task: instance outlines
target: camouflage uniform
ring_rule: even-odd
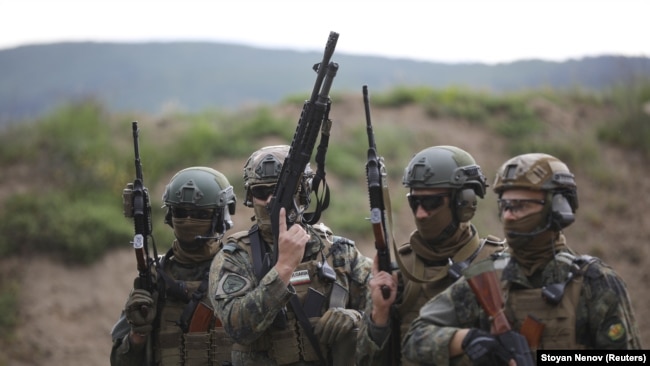
[[[577,277],[568,284],[561,304],[555,307],[542,300],[540,288],[557,283],[557,278],[566,278],[571,266],[570,262],[561,260],[551,261],[532,278],[527,277],[516,262],[511,260],[508,253],[491,260],[507,264],[503,270],[501,278],[506,304],[505,312],[513,329],[519,329],[526,315],[534,315],[546,324],[538,349],[639,349],[641,345],[625,284],[613,270],[599,260],[587,265],[582,275]],[[471,364],[465,355],[450,359],[448,346],[451,338],[459,328],[479,328],[490,332],[490,321],[478,304],[476,298],[467,281],[462,279],[431,300],[420,311],[420,315],[412,324],[402,345],[403,356],[414,362],[442,365]],[[519,293],[532,300],[523,303]],[[529,291],[534,291],[534,295],[529,297],[524,295]]]
[[[319,365],[321,355],[327,364],[344,365],[352,363],[358,325],[365,307],[368,289],[366,283],[371,272],[372,261],[360,253],[352,240],[336,236],[323,224],[310,225],[299,223],[309,235],[300,264],[294,269],[288,287],[283,281],[274,267],[268,262],[261,266],[256,258],[273,255],[274,247],[269,211],[265,205],[276,183],[289,149],[286,145],[264,147],[251,155],[244,168],[245,205],[254,209],[256,222],[249,231],[240,232],[230,236],[224,242],[223,249],[216,255],[210,270],[210,295],[216,314],[223,322],[224,328],[234,341],[232,359],[233,365]],[[313,338],[318,348],[313,347],[309,337],[314,335],[313,328],[324,315],[339,311],[354,317],[353,330],[329,344],[325,344],[322,339]],[[312,172],[307,164],[295,201],[301,205],[301,209],[308,207]],[[306,331],[298,318],[304,314],[309,324]],[[265,193],[256,193],[258,188],[263,188]]]
[[[234,365],[314,365],[319,364],[316,354],[299,324],[288,303],[295,290],[302,304],[309,288],[313,288],[326,296],[329,300],[323,302],[318,315],[309,319],[313,323],[330,307],[334,306],[360,310],[364,309],[367,289],[365,284],[370,273],[372,263],[358,251],[353,242],[341,237],[331,236],[331,232],[321,225],[315,225],[310,230],[312,237],[309,244],[314,254],[307,256],[294,274],[291,290],[279,279],[276,271],[272,268],[260,281],[256,278],[250,256],[250,237],[248,232],[237,233],[227,239],[223,249],[215,258],[210,273],[210,291],[213,296],[215,311],[222,320],[227,333],[235,340],[232,359]],[[321,249],[337,275],[335,283],[319,278],[318,266],[322,259],[320,255]],[[285,310],[287,321],[284,328],[273,325],[275,317]],[[326,357],[331,357],[327,351],[332,351],[332,345],[321,345]],[[346,346],[339,345],[338,353]],[[332,297],[333,292],[340,294]],[[305,275],[298,275],[302,270]]]
[[[498,171],[493,189],[499,196],[499,208],[508,247],[507,252],[474,264],[463,273],[470,278],[482,271],[496,271],[504,298],[504,313],[514,332],[523,331],[522,325],[529,315],[543,325],[537,335],[527,340],[533,356],[538,349],[637,349],[641,347],[632,309],[624,282],[612,269],[597,258],[585,255],[578,255],[568,247],[562,230],[574,222],[578,206],[577,187],[573,175],[565,164],[553,156],[539,153],[518,155],[505,162]],[[471,329],[462,340],[462,351],[475,350],[490,343],[491,321],[479,304],[467,280],[464,277],[423,306],[418,318],[414,320],[402,344],[402,354],[412,362],[440,364],[467,364],[471,362],[466,353],[450,359],[450,351],[458,352],[456,341],[450,342],[459,329]],[[470,352],[482,361],[484,355]]]
[[[403,338],[412,320],[416,318],[422,305],[459,279],[449,273],[450,263],[468,263],[486,258],[493,253],[503,251],[503,241],[495,237],[480,238],[475,227],[469,221],[476,207],[475,203],[463,213],[464,207],[457,206],[453,221],[450,225],[453,234],[434,240],[427,244],[417,230],[412,233],[409,242],[403,245],[397,250],[398,276],[398,292],[393,311],[395,312],[386,326],[377,326],[370,318],[372,304],[370,300],[359,333],[356,356],[358,365],[371,365],[390,364],[389,338],[393,332],[394,322],[398,322],[399,335]],[[436,146],[424,150],[414,156],[405,171],[404,185],[411,188],[450,188],[454,195],[450,200],[450,211],[453,202],[457,202],[455,198],[468,190],[472,192],[471,197],[477,195],[482,197],[485,191],[485,180],[474,160],[469,154],[458,148],[447,146]],[[426,259],[417,252],[428,245],[440,248],[454,248],[447,251],[448,256],[441,256],[438,260]],[[413,365],[410,361],[401,358],[401,365]],[[458,182],[454,182],[454,176],[464,177]]]
[[[231,225],[230,214],[234,214],[236,198],[225,176],[218,171],[205,167],[192,167],[179,171],[167,185],[163,200],[167,209],[165,222],[173,228],[176,239],[167,253],[151,264],[153,288],[152,293],[141,285],[141,278],[136,278],[133,289],[120,318],[112,330],[113,346],[111,350],[110,361],[112,366],[159,365],[189,365],[220,366],[229,364],[232,341],[225,333],[220,322],[214,315],[211,302],[208,298],[208,276],[211,263],[221,245],[219,239]],[[135,292],[144,290],[154,305],[148,311],[156,314],[146,335],[146,342],[142,344],[132,344],[131,335],[133,324],[129,324],[127,312],[129,301]],[[205,237],[198,240],[197,236]]]

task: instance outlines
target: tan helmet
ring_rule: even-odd
[[[244,205],[252,208],[252,199],[250,193],[251,186],[261,184],[268,185],[272,185],[276,184],[281,172],[283,163],[289,152],[290,146],[286,145],[275,145],[264,147],[254,152],[248,159],[244,167],[243,175],[244,181],[244,188],[246,192],[246,197],[244,201]],[[301,201],[309,199],[309,189],[314,174],[308,163],[303,174],[303,184],[301,184],[301,195],[307,198],[301,198]]]
[[[499,168],[494,184],[494,192],[501,196],[504,191],[511,189],[528,189],[546,192],[546,200],[550,205],[550,209],[547,227],[557,230],[561,230],[575,221],[574,214],[578,207],[577,186],[573,175],[569,170],[566,164],[554,156],[542,153],[529,153],[514,157],[507,161]]]
[[[553,156],[542,153],[529,153],[514,157],[504,163],[498,171],[493,187],[494,192],[500,195],[504,190],[516,188],[536,190],[551,191],[576,190],[576,185],[574,176],[569,170],[566,164]]]

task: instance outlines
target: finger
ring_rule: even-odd
[[[372,271],[373,277],[376,276],[379,271],[379,259],[377,254],[376,253],[373,260]]]
[[[286,219],[285,208],[283,207],[281,207],[279,213],[279,231],[280,233],[288,231],[287,230]]]

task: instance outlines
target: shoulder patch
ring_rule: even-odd
[[[609,327],[607,331],[607,337],[613,342],[618,342],[625,337],[626,333],[625,327],[623,325],[620,321],[617,321],[609,325]]]
[[[250,286],[250,280],[242,276],[233,273],[229,273],[220,279],[215,296],[215,299],[230,297],[235,297],[246,292],[246,291]]]

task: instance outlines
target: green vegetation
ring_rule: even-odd
[[[613,116],[611,121],[600,129],[598,135],[600,139],[623,147],[632,150],[637,150],[642,152],[646,158],[650,158],[650,82],[646,81],[636,83],[631,86],[628,85],[615,88],[612,94],[612,103],[617,107],[618,111],[617,115]]]
[[[243,162],[257,146],[252,144],[270,141],[291,141],[298,116],[284,117],[273,108],[266,106],[231,113],[209,110],[198,113],[177,114],[154,120],[150,117],[111,114],[97,101],[87,100],[63,106],[39,120],[5,128],[0,135],[0,165],[3,171],[0,184],[6,188],[0,198],[0,255],[8,256],[45,253],[70,263],[88,264],[100,258],[106,251],[127,245],[132,238],[133,228],[129,220],[123,216],[121,194],[126,183],[133,181],[135,175],[131,121],[139,120],[139,141],[145,184],[149,188],[154,216],[154,235],[160,253],[172,242],[171,230],[163,224],[160,198],[166,182],[175,171],[190,165],[205,165],[217,167],[229,177],[241,202],[243,196],[240,179]],[[650,114],[647,110],[650,99],[650,82],[629,88],[617,88],[601,94],[591,94],[579,91],[561,92],[545,91],[498,94],[450,88],[440,90],[402,87],[372,96],[373,117],[378,110],[419,105],[431,119],[463,120],[493,136],[504,153],[511,155],[534,150],[548,152],[581,169],[592,179],[607,188],[615,180],[602,163],[598,146],[606,142],[641,152],[650,159]],[[324,221],[341,235],[362,240],[369,237],[364,170],[367,147],[365,120],[339,126],[327,156],[327,178],[346,188],[338,190]],[[391,162],[405,162],[414,154],[412,141],[431,141],[437,132],[435,128],[419,129],[404,128],[400,120],[374,126],[376,141],[385,159]],[[11,281],[3,281],[0,285],[0,328],[13,327],[16,302]],[[390,179],[393,191],[400,192],[401,167],[390,166]],[[284,106],[295,108],[303,105],[304,95],[286,98]],[[395,193],[393,208],[398,211],[405,209],[403,200]],[[564,123],[583,123],[590,128],[568,128]],[[576,113],[587,113],[584,117],[555,118]],[[586,218],[595,225],[599,225],[597,214]],[[598,111],[594,115],[601,119],[592,119],[587,111]]]
[[[0,163],[6,168],[24,166],[44,179],[42,184],[27,184],[7,197],[0,212],[0,255],[40,251],[57,254],[67,261],[90,263],[112,248],[123,245],[130,240],[132,229],[122,214],[120,195],[124,185],[134,179],[131,123],[135,117],[110,115],[98,102],[88,100],[63,106],[43,119],[6,129],[0,137]],[[418,103],[430,117],[463,120],[492,132],[508,141],[505,151],[511,155],[527,151],[544,151],[557,156],[573,166],[581,165],[592,177],[605,186],[613,181],[599,163],[598,144],[604,142],[615,143],[650,155],[650,148],[643,141],[650,141],[650,115],[641,108],[650,98],[650,84],[642,84],[630,89],[614,88],[609,94],[591,95],[578,91],[555,93],[545,91],[503,94],[493,94],[456,88],[438,89],[401,87],[372,97],[373,108],[394,108]],[[145,119],[139,125],[140,151],[146,186],[164,187],[164,182],[173,172],[190,165],[211,165],[220,167],[224,159],[234,162],[223,168],[237,190],[242,161],[256,148],[250,141],[275,137],[279,141],[290,141],[295,130],[295,118],[278,117],[270,107],[265,106],[236,113],[209,111],[193,114],[177,114],[156,122]],[[328,151],[327,172],[348,187],[345,193],[338,192],[332,207],[340,214],[331,218],[348,235],[365,235],[367,223],[356,219],[362,213],[344,207],[364,198],[362,175],[367,147],[366,125],[360,122],[343,128],[342,137],[336,139],[336,148]],[[410,145],[402,142],[430,138],[397,123],[375,126],[375,137],[387,161],[407,161],[413,153]],[[564,133],[558,121],[549,122],[549,115],[560,113],[567,103],[578,103],[582,109],[610,109],[609,119],[587,121],[599,128],[597,133],[580,133],[580,144],[574,144],[576,136]],[[154,218],[154,234],[167,241],[172,239],[160,219]],[[159,187],[151,196],[155,213],[161,204]],[[304,95],[286,98],[287,105],[302,105]],[[401,169],[391,169],[391,180],[400,180]],[[3,180],[12,182],[11,173]]]

